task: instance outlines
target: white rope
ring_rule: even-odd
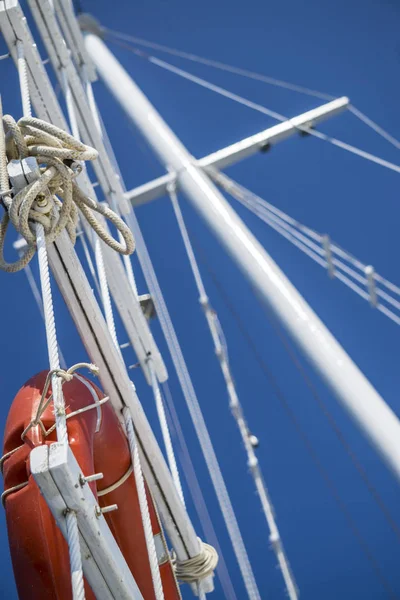
[[[251,192],[224,174],[211,169],[207,171],[217,184],[272,228],[325,269],[329,268],[325,255],[324,249],[316,244],[313,240],[318,240],[322,243],[322,235],[301,224],[255,194]],[[368,282],[364,272],[367,266],[336,244],[331,242],[330,247],[333,256],[332,263],[335,267],[334,276],[365,300],[370,301],[370,295],[368,291]],[[376,283],[376,292],[379,301],[375,308],[400,326],[400,316],[380,301],[385,301],[400,313],[400,301],[394,298],[386,291],[382,287],[400,296],[400,288],[375,272],[374,276]],[[352,267],[345,264],[343,260],[347,261]],[[306,238],[305,231],[311,239]],[[334,257],[339,255],[340,259]]]
[[[62,67],[60,69],[64,95],[66,103],[67,110],[70,128],[71,133],[75,138],[79,140],[80,136],[78,124],[72,96],[71,88],[70,86],[66,68]]]
[[[161,429],[169,467],[175,487],[184,507],[185,507],[185,501],[180,479],[179,471],[177,465],[166,416],[165,409],[153,363],[150,356],[148,361],[148,365],[151,377],[151,383],[158,417]]]
[[[92,259],[88,245],[85,238],[86,233],[83,227],[81,231],[81,235],[79,235],[80,242],[81,242],[84,253],[88,267],[93,279],[94,284],[100,297],[101,295],[100,287]]]
[[[219,559],[217,567],[217,572],[225,598],[229,598],[229,600],[237,600],[235,590],[221,549],[218,540],[207,506],[205,499],[192,462],[185,438],[167,381],[162,384],[163,394],[171,421],[171,427],[177,438],[181,454],[181,464],[188,486],[189,491],[199,519],[200,524],[205,536],[213,545],[218,553]]]
[[[12,137],[12,145],[7,146],[9,158],[22,158],[34,155],[42,166],[39,178],[25,187],[11,199],[2,195],[7,211],[4,216],[0,236],[0,268],[13,273],[27,264],[34,254],[35,235],[31,228],[32,221],[44,225],[47,242],[53,242],[63,230],[67,230],[73,243],[76,236],[76,227],[79,208],[90,226],[104,242],[117,252],[129,254],[134,251],[134,241],[130,230],[119,216],[107,207],[86,196],[75,182],[75,177],[80,168],[76,161],[91,160],[97,157],[97,151],[85,145],[59,128],[39,119],[25,117],[16,122],[8,115],[2,118]],[[11,220],[14,226],[27,241],[28,247],[24,260],[10,265],[4,261],[3,251],[8,220]],[[123,238],[123,243],[114,239],[96,218],[94,212],[98,213],[113,223]],[[73,161],[69,166],[63,161]]]
[[[111,300],[106,272],[103,255],[102,244],[101,240],[96,236],[94,240],[95,254],[95,260],[97,269],[99,290],[107,326],[113,342],[122,361],[123,359],[117,337],[115,324]],[[76,139],[80,139],[79,129],[77,123],[76,114],[68,79],[66,69],[62,68],[61,72],[71,130]],[[90,81],[87,79],[86,91],[90,93],[93,101],[94,99]],[[87,248],[86,252],[87,260],[91,262],[90,254]],[[97,278],[93,272],[93,279],[97,285]],[[86,76],[86,67],[83,72]],[[97,114],[97,111],[95,111],[94,118]],[[84,232],[83,226],[81,231]]]
[[[140,509],[154,590],[156,600],[164,600],[164,595],[151,521],[143,474],[140,461],[139,451],[132,418],[128,407],[125,407],[122,412],[124,419],[131,457],[132,465],[121,479],[112,486],[102,491],[100,495],[105,495],[123,483],[129,475],[133,464],[133,469],[138,495]],[[123,359],[116,332],[106,273],[100,244],[99,240],[95,246],[95,256],[106,320],[113,342],[123,362]],[[89,106],[97,128],[103,138],[103,132],[93,93],[92,86],[84,68],[82,74]],[[137,292],[130,260],[128,255],[124,261],[128,277],[133,292],[137,297]],[[117,211],[116,203],[112,193],[110,198]]]
[[[34,298],[39,310],[41,316],[44,323],[45,320],[43,308],[43,301],[37,284],[31,268],[28,263],[24,268],[25,273]],[[62,352],[60,344],[59,343],[58,350],[59,354],[60,362],[62,369],[66,369],[66,361]],[[24,255],[20,252],[20,256]]]
[[[228,72],[273,85],[279,87],[311,96],[326,100],[333,100],[335,97],[306,87],[297,85],[268,76],[264,75],[245,69],[226,64],[219,61],[204,58],[194,54],[185,52],[163,45],[130,35],[115,31],[105,27],[104,30],[109,36],[118,38],[142,46],[165,52],[165,53],[219,69]]]
[[[137,298],[139,297],[138,292],[137,286],[133,270],[131,261],[129,256],[124,256],[123,258],[126,272],[129,283],[132,291],[135,297]]]
[[[133,48],[128,48],[133,52],[139,56],[158,66],[200,86],[263,114],[267,115],[280,122],[288,122],[292,123],[292,120],[260,104],[247,99],[224,88],[194,75],[167,62],[142,52]],[[400,166],[359,148],[348,143],[311,128],[310,126],[302,126],[294,123],[295,128],[300,131],[322,140],[344,150],[395,172],[400,173]]]
[[[176,334],[146,246],[135,215],[133,211],[127,215],[128,223],[134,233],[138,248],[138,256],[147,284],[156,306],[157,313],[173,362],[203,454],[214,488],[224,520],[249,598],[253,600],[260,600],[261,597],[258,588],[231,502],[207,428]]]
[[[22,112],[24,116],[31,116],[32,113],[31,108],[30,94],[29,91],[28,74],[26,65],[23,42],[18,39],[16,44],[17,54],[17,65],[21,95],[22,107]]]
[[[95,240],[95,258],[101,294],[101,297],[107,326],[116,349],[120,356],[121,360],[123,360],[117,337],[113,312],[109,290],[101,245],[101,241],[98,239]]]
[[[73,600],[84,600],[85,596],[83,575],[81,555],[78,526],[76,513],[71,510],[67,510],[65,516],[69,551],[71,574],[71,579],[73,596]]]
[[[215,549],[198,538],[201,551],[199,554],[192,558],[182,561],[175,560],[175,573],[178,580],[187,583],[195,583],[212,575],[218,563],[218,555]]]
[[[314,97],[329,101],[336,99],[334,96],[302,86],[281,80],[245,69],[232,66],[222,62],[204,58],[194,54],[185,52],[136,37],[118,32],[107,28],[103,29],[112,37],[119,39],[125,40],[132,43],[164,52],[168,54],[189,60],[193,62],[210,66],[223,71],[228,72],[271,85],[306,95],[310,97]],[[359,110],[353,105],[349,105],[348,110],[352,113],[374,131],[398,149],[400,149],[400,141],[386,131],[375,122]]]
[[[45,325],[51,376],[53,401],[57,438],[60,443],[68,444],[68,434],[66,420],[66,412],[61,380],[58,374],[60,364],[49,269],[44,224],[38,218],[35,227],[36,239]],[[67,540],[69,551],[73,600],[85,600],[82,562],[77,521],[75,512],[68,511],[66,513]],[[48,132],[46,128],[42,129],[38,139],[35,127],[37,120],[32,118],[26,60],[25,60],[23,43],[17,41],[18,67],[23,108],[24,123],[35,143],[40,142],[36,149],[44,149],[39,145],[48,142]],[[23,131],[20,120],[19,131],[14,129],[14,139],[17,145],[28,145],[28,138],[23,138]],[[29,197],[29,188],[27,192],[19,193],[8,207],[11,220],[15,222],[12,212],[16,203],[18,208],[18,198],[21,194],[24,201]],[[26,216],[26,230],[28,227],[28,216],[32,216],[29,210]],[[33,189],[35,184],[26,187]],[[17,140],[20,133],[22,140]],[[24,256],[31,256],[28,251]],[[24,234],[23,226],[20,232]],[[37,153],[39,160],[41,153]],[[55,207],[51,208],[55,213]],[[46,183],[51,183],[49,179]],[[28,241],[32,243],[32,238]],[[1,130],[3,126],[1,121]]]
[[[287,558],[284,551],[279,532],[274,516],[274,512],[251,441],[251,434],[248,428],[230,369],[225,337],[216,313],[211,307],[193,250],[175,189],[169,188],[169,194],[194,277],[199,295],[199,300],[205,315],[214,345],[215,352],[220,364],[224,378],[230,403],[230,407],[241,435],[243,444],[247,455],[248,465],[256,487],[270,532],[270,540],[273,541],[272,546],[276,554],[290,600],[298,600],[298,589]]]
[[[125,423],[131,456],[135,477],[141,514],[144,530],[147,549],[150,565],[152,578],[156,600],[164,600],[164,595],[153,534],[148,504],[143,475],[140,462],[138,446],[131,415],[127,406],[122,410]]]
[[[153,292],[157,287],[163,303],[161,291],[156,280],[156,286],[151,287],[150,280],[146,274],[143,259],[144,254],[146,251],[147,259],[150,260],[147,253],[147,249],[145,248],[143,239],[135,217],[131,213],[126,216],[126,219],[130,227],[136,227],[136,229],[141,238],[142,248],[141,256],[139,256],[139,260],[141,263],[142,269],[145,274],[147,284],[152,295],[154,297]],[[108,143],[107,135],[104,129],[101,125],[101,121],[100,116],[97,112],[97,108],[93,97],[92,95],[91,109],[93,113],[98,115],[98,120],[100,124],[104,142]],[[114,164],[117,175],[123,186],[123,180],[112,152],[109,153],[111,159]],[[136,283],[130,279],[131,286],[134,293],[137,294]],[[199,587],[199,594],[202,599],[204,595],[200,585]],[[150,268],[147,272],[147,274],[151,274],[152,266],[150,262]],[[164,323],[164,319],[161,317],[159,322]],[[164,328],[163,330],[167,340],[168,340],[167,335]],[[126,270],[129,278],[129,266]],[[259,595],[250,597],[258,599]],[[243,543],[240,537],[239,543]],[[155,277],[154,271],[152,271],[153,276]],[[145,255],[144,260],[147,264]],[[161,407],[162,405],[162,398],[161,400]],[[90,98],[90,92],[89,94],[89,100]]]
[[[44,230],[42,224],[37,224],[37,239],[38,257],[43,304],[50,370],[55,371],[60,369],[60,365],[55,321],[49,270],[47,252]],[[62,392],[60,378],[55,372],[52,378],[52,383],[54,410],[56,423],[57,437],[59,442],[67,443],[68,437],[66,422],[65,404]]]
[[[369,127],[379,135],[385,139],[395,147],[400,150],[400,141],[386,131],[380,126],[366,115],[363,113],[353,105],[349,105],[348,110],[355,116]]]
[[[43,301],[43,309],[49,360],[50,370],[54,372],[52,379],[53,400],[58,442],[67,443],[68,439],[65,414],[65,404],[62,392],[60,380],[56,373],[60,368],[60,363],[54,313],[46,244],[44,226],[38,221],[35,226],[41,289]],[[24,52],[23,42],[17,41],[17,53],[18,57],[17,62],[23,111],[23,115],[27,120],[32,119],[31,106],[26,62]],[[11,204],[9,211],[11,214],[12,206]]]

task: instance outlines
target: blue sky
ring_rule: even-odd
[[[245,280],[188,204],[182,200],[185,217],[203,252],[202,269],[211,300],[218,312],[228,340],[232,368],[250,428],[260,439],[258,455],[276,512],[283,541],[303,598],[311,600],[377,600],[400,596],[398,562],[399,538],[393,533],[284,348],[276,331]],[[284,0],[274,3],[255,1],[190,3],[176,0],[141,3],[84,0],[83,6],[108,27],[335,95],[348,95],[353,104],[399,138],[400,7],[393,0],[320,2]],[[399,285],[398,175],[311,138],[295,138],[229,169],[228,174],[300,221],[322,232]],[[217,453],[263,598],[285,599],[284,587],[272,552],[268,548],[268,532],[247,470],[244,452],[228,407],[227,397],[168,200],[161,199],[137,211],[190,371]],[[329,280],[324,271],[240,206],[237,211],[395,411],[400,414],[398,354],[400,329],[338,282]],[[112,49],[192,153],[199,157],[274,124],[272,120],[161,70],[114,45]],[[34,373],[48,366],[44,329],[23,273],[13,275],[0,273],[2,323],[2,425],[15,392]],[[163,173],[162,168],[99,81],[94,89],[128,189]],[[303,368],[383,499],[399,528],[398,484],[328,390],[300,356]],[[157,322],[152,327],[169,369],[171,389],[196,470],[239,599],[245,598],[244,589],[184,402]],[[318,100],[175,59],[167,60],[290,117],[320,104]],[[381,572],[379,579],[297,431],[250,350],[236,322],[210,276],[210,266],[252,338],[312,446]],[[394,162],[400,162],[395,149],[347,113],[323,125],[320,129]],[[59,294],[54,293],[59,336],[68,364],[81,360],[85,355]],[[20,117],[16,71],[10,61],[1,62],[3,78],[2,94],[5,111]],[[4,513],[0,512],[1,597],[16,597],[7,545]],[[151,394],[136,370],[133,379],[158,436]],[[147,291],[134,257],[140,292]],[[188,507],[198,525],[187,488]],[[392,587],[392,597],[382,584],[382,577]],[[218,582],[214,598],[224,598]],[[120,342],[126,341],[119,326]]]

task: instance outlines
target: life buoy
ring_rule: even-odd
[[[42,372],[28,381],[19,391],[12,404],[5,427],[3,472],[5,490],[4,501],[12,562],[20,600],[69,600],[72,596],[67,545],[30,472],[29,465],[29,455],[32,447],[42,444],[48,444],[56,440],[55,430],[45,438],[40,425],[31,428],[21,447],[21,434],[35,416],[48,372]],[[68,432],[70,445],[84,475],[101,472],[105,478],[90,483],[93,493],[98,496],[99,506],[117,504],[119,509],[104,515],[145,600],[154,600],[155,598],[134,474],[131,471],[131,458],[126,436],[111,405],[106,403],[101,406],[68,418]],[[180,600],[180,594],[152,499],[147,489],[148,501],[153,531],[159,558],[159,567],[166,600]],[[64,383],[63,391],[68,414],[90,405],[104,396],[98,388],[81,376],[76,376],[69,382]],[[54,416],[51,404],[43,413],[41,420],[46,430],[54,424]],[[86,599],[94,600],[94,594],[85,581]]]

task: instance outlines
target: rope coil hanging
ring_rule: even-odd
[[[107,206],[85,195],[74,180],[82,169],[80,161],[95,160],[98,155],[96,150],[84,144],[58,127],[34,117],[24,117],[17,122],[9,115],[4,115],[3,122],[6,132],[6,138],[0,134],[0,174],[3,185],[1,196],[5,211],[0,227],[0,269],[10,272],[19,271],[29,263],[36,251],[36,235],[34,224],[39,222],[44,228],[47,243],[54,242],[65,228],[73,244],[75,243],[79,209],[90,225],[104,243],[120,254],[128,255],[134,253],[135,243],[131,231],[121,218]],[[39,177],[12,196],[12,189],[4,189],[4,182],[8,181],[7,160],[21,160],[28,157],[36,157],[39,167]],[[10,221],[27,242],[27,248],[19,260],[13,263],[6,262],[4,258],[5,235]],[[123,237],[119,242],[111,236],[93,213],[97,213],[111,222]]]

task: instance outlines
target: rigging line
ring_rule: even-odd
[[[99,237],[91,229],[87,234],[93,236],[94,244],[94,253],[96,266],[98,275],[98,288],[100,291],[100,296],[102,303],[106,324],[115,347],[122,361],[123,359],[117,336],[113,311],[104,261],[102,243]],[[80,141],[80,133],[76,116],[75,106],[73,102],[70,84],[66,68],[62,66],[61,75],[63,88],[67,109],[69,123],[72,135]],[[81,228],[83,233],[82,238],[83,238],[85,227],[81,221]],[[87,260],[91,260],[89,251],[86,256]],[[97,279],[94,274],[92,274],[96,283]],[[82,167],[86,172],[86,166]],[[89,269],[91,267],[89,262]]]
[[[45,319],[42,298],[30,265],[28,263],[24,268],[25,273],[30,287],[41,316],[44,323],[45,323]],[[60,361],[60,365],[62,369],[67,370],[67,364],[61,349],[60,345],[58,345],[58,349]]]
[[[204,497],[203,493],[196,474],[190,455],[168,383],[168,381],[162,383],[162,387],[163,395],[167,409],[167,417],[170,422],[170,426],[171,430],[177,439],[181,465],[198,517],[206,539],[211,543],[217,551],[219,556],[219,561],[216,568],[225,596],[226,600],[237,600],[237,597],[219,543]]]
[[[132,417],[129,409],[126,407],[122,410],[123,414],[137,489],[140,511],[143,527],[152,580],[154,592],[156,600],[164,600],[164,595],[155,545],[146,493],[145,484]],[[102,248],[100,239],[96,236],[94,240],[94,252],[99,281],[100,291],[107,327],[122,364],[125,368],[125,363],[118,339],[109,289]],[[102,130],[102,122],[95,101],[91,85],[84,68],[83,75],[88,103],[96,126],[103,138],[109,140],[105,136],[105,129]],[[111,152],[111,160],[116,157]],[[113,192],[109,196],[113,201]],[[70,111],[73,112],[73,104]]]
[[[362,112],[353,105],[350,104],[347,109],[355,116],[377,133],[379,135],[385,139],[394,146],[398,149],[400,149],[400,141],[390,134],[375,122]]]
[[[317,469],[321,475],[354,536],[380,582],[391,598],[397,598],[370,549],[368,544],[360,531],[346,505],[342,499],[337,488],[320,459],[306,431],[301,425],[289,403],[276,378],[259,352],[256,344],[244,325],[241,317],[232,303],[206,257],[204,250],[192,233],[192,238],[199,251],[202,260],[214,285],[218,291],[222,299],[235,321],[243,337],[270,385],[276,397],[282,406],[304,444]],[[265,312],[266,308],[256,293],[256,297]],[[325,411],[329,412],[326,406]]]
[[[112,37],[157,50],[204,65],[213,67],[223,71],[231,73],[278,87],[303,94],[308,96],[330,101],[334,100],[336,97],[319,91],[268,76],[213,60],[204,58],[197,55],[185,52],[129,35],[125,34],[106,28],[104,28],[107,34]],[[347,110],[378,134],[398,149],[400,149],[400,141],[390,134],[366,115],[359,110],[353,105],[349,105]]]
[[[81,234],[79,237],[83,249],[87,264],[93,280],[97,292],[101,297],[101,294],[98,279],[96,274],[94,265],[92,259],[85,237],[86,233],[83,227],[81,230]]]
[[[246,453],[249,467],[261,504],[262,508],[269,530],[269,539],[276,556],[290,600],[298,600],[298,588],[282,543],[271,500],[254,449],[251,439],[251,434],[246,421],[241,403],[238,396],[230,367],[227,353],[224,349],[223,342],[226,337],[220,338],[220,332],[223,332],[216,313],[210,305],[205,287],[200,272],[180,206],[175,187],[168,190],[180,233],[184,244],[199,295],[199,301],[204,313],[210,332],[214,347],[226,385],[230,408],[239,430]]]
[[[323,235],[297,221],[264,199],[258,196],[225,174],[214,168],[208,167],[207,171],[210,177],[229,194],[242,203],[249,202],[253,209],[262,210],[263,214],[268,213],[268,217],[276,222],[283,228],[287,228],[286,224],[290,225],[294,228],[308,236],[320,244],[323,242]],[[365,274],[366,265],[336,243],[331,241],[330,246],[332,253],[347,261]],[[377,281],[396,294],[400,296],[400,288],[385,278],[375,272],[374,276]],[[363,284],[367,283],[364,276],[361,280],[359,275],[355,275],[355,273],[346,271]],[[308,244],[317,254],[321,254],[321,245],[317,251],[314,245],[309,241],[304,243]],[[387,301],[400,309],[397,301],[391,298]],[[385,292],[377,290],[378,295],[386,298]],[[326,266],[326,261],[317,260],[321,265]],[[340,261],[336,261],[335,265],[345,267]],[[231,192],[235,190],[235,195]]]
[[[153,362],[150,357],[148,364],[151,380],[151,384],[159,422],[162,435],[170,472],[177,492],[183,506],[186,508],[184,496],[181,484],[180,477],[169,429],[164,405],[159,384]]]
[[[128,225],[135,235],[138,245],[138,255],[144,276],[155,303],[158,317],[181,387],[200,445],[218,501],[248,596],[252,600],[260,600],[261,598],[237,519],[204,418],[180,345],[160,287],[144,240],[135,214],[133,210],[126,215]]]
[[[138,250],[139,261],[147,284],[155,303],[160,324],[168,346],[187,406],[195,428],[209,473],[229,535],[249,599],[254,600],[260,600],[260,596],[253,572],[230,499],[204,419],[176,334],[143,237],[135,214],[132,209],[126,216],[126,220],[131,230],[135,231],[139,241]]]
[[[47,244],[44,227],[41,223],[37,222],[35,228],[41,290],[50,371],[60,370],[60,358],[56,327],[47,249]],[[68,510],[65,515],[67,534],[66,536],[69,554],[71,584],[74,600],[85,600],[84,578],[76,512]],[[51,380],[57,437],[58,442],[69,445],[64,398],[59,374],[53,373]],[[24,44],[17,40],[17,57],[20,91],[24,117],[31,117],[32,113],[27,64],[26,62]],[[3,117],[1,109],[0,113],[1,121]]]
[[[44,228],[41,223],[36,223],[35,228],[41,290],[44,320],[50,369],[51,371],[60,369],[60,360],[55,319],[50,275],[47,250],[47,245]],[[68,435],[65,412],[65,404],[59,375],[55,374],[52,377],[53,400],[56,422],[57,438],[59,442],[68,443]],[[32,113],[27,64],[26,62],[24,46],[23,42],[17,40],[17,61],[21,99],[23,112],[23,117],[31,117]],[[70,551],[71,553],[71,546],[70,541],[68,541]]]
[[[279,224],[275,222],[256,208],[250,204],[243,203],[243,205],[272,228],[298,248],[325,269],[328,267],[328,262],[317,253],[302,242],[298,240],[295,234],[295,230],[291,231]],[[351,268],[347,268],[341,261],[334,259],[332,262],[335,267],[334,278],[343,282],[346,286],[350,288],[365,300],[370,302],[370,294],[351,280],[339,270],[340,268],[354,278],[357,275],[356,279],[361,281],[364,285],[366,280],[355,273]],[[383,313],[395,323],[400,325],[400,318],[391,310],[384,306],[379,302],[375,308],[379,311]],[[377,288],[376,294],[398,309],[400,304],[386,293]]]
[[[220,174],[213,179],[235,199],[283,236],[297,246],[325,269],[329,265],[325,257],[324,259],[325,252],[322,247],[317,245],[298,231],[302,231],[301,226],[292,226],[282,221],[269,210],[268,203],[264,204],[264,200],[224,175]],[[342,270],[363,286],[367,286],[368,282],[365,273],[367,266],[356,259],[346,252],[341,249],[335,244],[331,242],[330,246],[333,256],[337,255],[351,263],[362,272],[362,275],[335,257],[332,258],[332,263],[335,268],[334,277],[338,277],[338,270]],[[376,287],[376,294],[381,298],[385,300],[395,308],[400,311],[400,302],[392,297],[386,292]],[[374,277],[377,283],[379,283],[398,295],[398,287],[388,281],[375,272]],[[225,183],[225,177],[229,182],[229,190]],[[370,300],[369,295],[367,293],[365,299]],[[323,236],[316,234],[320,239],[321,241]]]
[[[224,174],[215,170],[209,170],[209,174],[218,185],[254,214],[325,269],[330,265],[324,256],[325,251],[310,240],[300,232],[308,229],[286,215],[281,211],[276,210],[272,212],[270,204]],[[340,271],[340,269],[365,287],[368,283],[365,273],[367,266],[362,263],[336,245],[331,243],[330,247],[334,255],[340,256],[361,270],[363,276],[337,258],[332,258],[332,263],[335,268],[334,273],[334,278],[339,279],[364,299],[370,302],[370,293],[361,288]],[[376,286],[376,294],[396,309],[400,311],[400,302]],[[379,302],[375,308],[386,315],[393,321],[400,325],[400,320],[398,316]],[[376,281],[396,293],[398,288],[377,274],[374,274]],[[318,239],[322,241],[322,236],[314,232],[313,239]],[[278,213],[288,217],[284,221]],[[290,225],[290,221],[296,225]]]
[[[325,100],[334,100],[335,96],[327,94],[302,86],[294,84],[245,69],[237,67],[218,61],[204,58],[194,54],[185,52],[156,43],[151,42],[138,37],[122,33],[105,27],[104,30],[109,36],[118,38],[132,43],[164,52],[168,54],[189,60],[201,64],[259,81],[279,87],[307,95]]]
[[[171,64],[132,47],[122,42],[112,39],[112,42],[125,48],[141,58],[164,69],[173,73],[198,85],[256,111],[271,117],[280,122],[292,122],[292,120],[260,104],[247,99],[224,88],[192,74]],[[400,173],[400,166],[334,137],[306,126],[301,126],[294,124],[295,128],[305,134],[315,137],[332,145],[371,162],[379,165],[395,172]]]
[[[81,73],[88,104],[96,126],[102,138],[106,151],[111,163],[114,167],[116,175],[122,185],[123,180],[118,165],[111,143],[96,103],[93,91],[92,83],[89,78],[87,72],[86,65],[82,65]],[[138,298],[138,292],[132,266],[130,256],[124,254],[123,260],[127,276],[130,286],[135,298]],[[109,196],[114,209],[117,208],[117,204],[114,192],[110,191]]]
[[[297,355],[289,339],[269,310],[262,304],[263,309],[271,326],[280,340],[288,356],[305,383],[317,404],[329,423],[340,443],[350,458],[353,464],[393,532],[400,542],[400,528],[395,521],[392,516],[382,497],[369,478],[367,473],[364,467],[350,445],[340,428],[336,420],[322,399],[316,387],[307,373],[301,361]]]

